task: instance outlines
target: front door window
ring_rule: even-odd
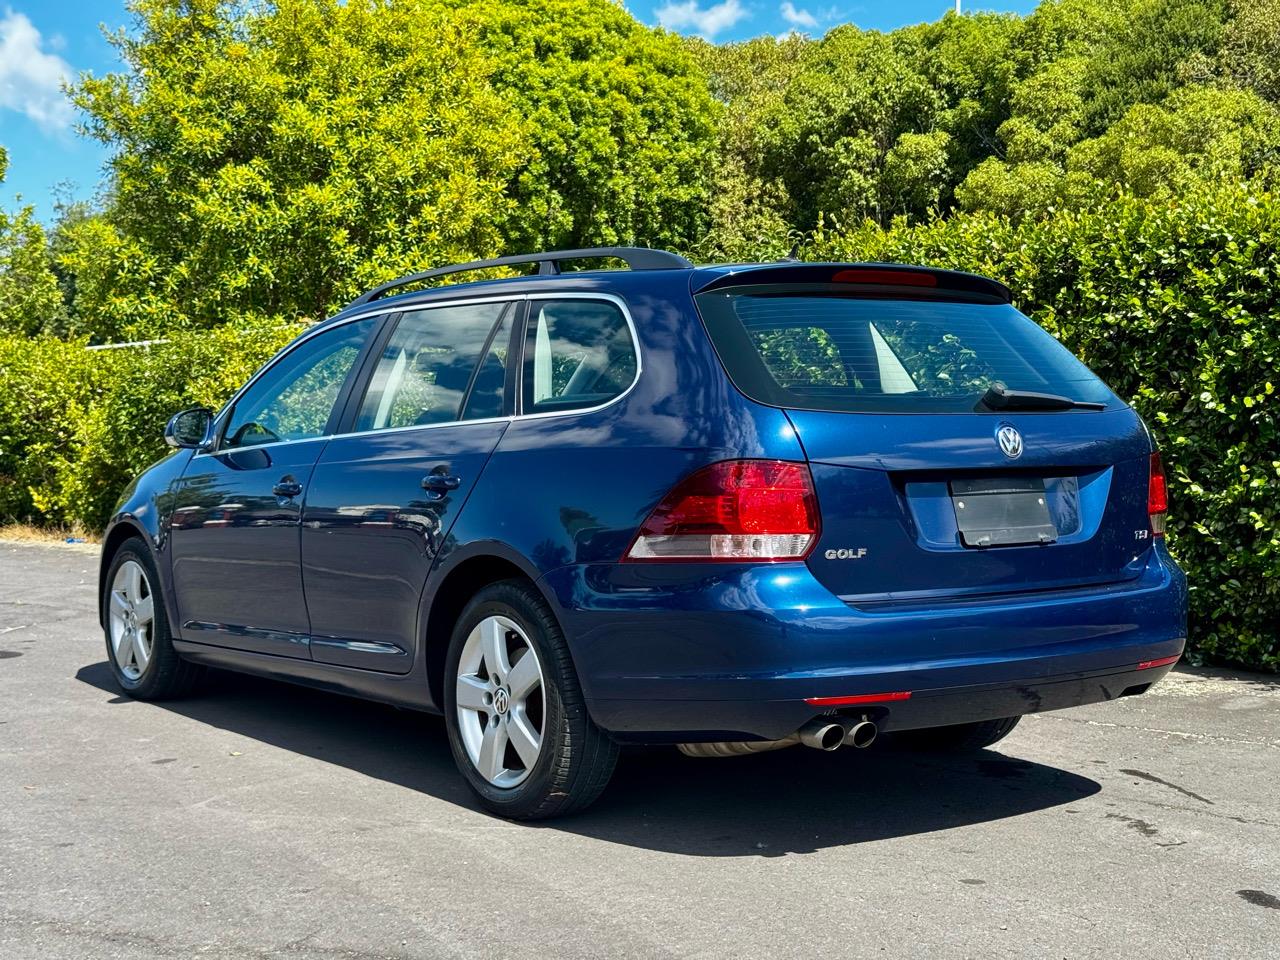
[[[378,322],[378,318],[368,318],[333,328],[305,340],[275,364],[237,400],[223,435],[222,448],[236,448],[322,436],[327,432],[336,401],[365,343]]]

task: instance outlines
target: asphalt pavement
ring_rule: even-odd
[[[825,754],[802,748],[745,758],[697,760],[663,749],[624,754],[614,782],[598,804],[578,817],[536,826],[508,823],[478,811],[455,771],[439,719],[277,683],[218,673],[191,700],[157,705],[131,701],[114,688],[95,614],[97,554],[84,548],[0,543],[0,958],[486,958],[687,957],[710,958],[1280,958],[1280,678],[1181,668],[1144,697],[1027,718],[998,748],[970,758],[940,759],[876,749]]]

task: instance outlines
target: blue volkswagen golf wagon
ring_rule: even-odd
[[[185,694],[206,666],[252,673],[444,715],[456,764],[486,809],[516,819],[546,818],[585,807],[606,787],[622,744],[674,744],[691,756],[724,757],[799,744],[823,750],[868,746],[880,732],[920,749],[978,750],[1007,735],[1022,715],[1143,693],[1184,651],[1187,585],[1162,540],[1167,502],[1162,462],[1140,417],[1054,339],[1011,305],[1009,289],[982,276],[894,264],[769,263],[696,267],[675,254],[639,248],[602,248],[503,258],[428,271],[379,287],[305,332],[256,373],[220,412],[187,409],[171,418],[164,435],[175,451],[128,487],[105,535],[100,580],[101,618],[119,687],[140,700]],[[448,274],[524,265],[532,273],[431,287]]]

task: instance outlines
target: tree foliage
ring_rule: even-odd
[[[32,207],[26,206],[11,214],[0,209],[0,331],[28,335],[47,328],[58,328],[65,314],[65,302],[53,269],[44,229],[35,217]],[[0,146],[0,184],[4,181],[8,163],[7,152]]]
[[[777,178],[767,178],[760,162],[769,134],[763,118],[801,69],[815,45],[793,33],[782,40],[766,36],[735,45],[715,45],[696,38],[687,42],[704,71],[712,95],[725,106],[720,112],[716,159],[711,172],[705,203],[707,214],[705,232],[691,250],[703,259],[732,261],[754,256],[783,257],[799,236],[793,236],[785,213],[792,207],[787,185]]]
[[[766,40],[715,48],[693,44],[717,96],[727,104],[731,136],[723,137],[720,193],[709,200],[719,248],[733,249],[744,228],[779,219],[793,232],[812,230],[818,221],[854,224],[866,217],[884,226],[901,216],[918,223],[959,209],[1034,216],[1130,191],[1149,195],[1223,177],[1247,179],[1274,166],[1278,137],[1265,102],[1276,93],[1277,0],[1230,10],[1224,0],[1046,0],[1028,17],[947,14],[940,21],[882,34],[841,26],[818,41],[788,41],[785,71],[770,70],[767,52],[777,61],[784,45]],[[749,198],[747,202],[723,202],[724,196]]]
[[[1280,0],[1234,0],[1231,19],[1224,27],[1220,56],[1217,61],[1207,60],[1201,64],[1203,74],[1216,73],[1229,83],[1252,91],[1275,104],[1280,104]]]
[[[111,201],[103,217],[75,226],[64,262],[76,273],[81,309],[110,333],[136,335],[177,326],[207,326],[248,312],[319,317],[369,285],[412,270],[522,247],[622,241],[686,244],[699,229],[701,178],[714,143],[713,104],[681,43],[645,28],[608,0],[474,3],[287,0],[256,6],[213,0],[135,0],[136,31],[113,38],[128,71],[80,81],[74,94],[92,133],[114,150]]]
[[[113,149],[111,190],[103,210],[58,224],[54,257],[66,307],[62,329],[104,341],[255,316],[318,316],[384,278],[444,262],[527,249],[618,243],[666,245],[709,259],[783,255],[820,223],[925,222],[959,209],[1035,217],[1126,193],[1154,196],[1222,177],[1272,183],[1280,137],[1276,128],[1279,0],[1045,0],[1031,15],[957,14],[885,34],[842,25],[818,40],[794,35],[720,46],[645,28],[612,0],[286,0],[248,5],[225,0],[132,0],[136,29],[114,37],[127,69],[81,80],[74,93],[90,131]]]
[[[641,242],[662,246],[687,246],[701,230],[705,181],[713,164],[716,112],[705,81],[684,44],[668,34],[643,27],[619,5],[607,0],[509,0],[497,2],[442,0],[432,7],[442,15],[455,11],[474,27],[482,53],[492,64],[491,83],[521,120],[527,142],[505,196],[513,204],[513,216],[502,237],[507,250],[530,250]]]

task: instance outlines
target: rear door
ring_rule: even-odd
[[[314,470],[302,519],[303,577],[312,632],[311,653],[317,661],[404,674],[411,668],[419,605],[427,574],[469,494],[507,426],[513,405],[514,379],[507,362],[521,300],[440,305],[403,314],[386,338],[366,384],[353,398],[344,433],[330,440]]]
[[[837,594],[855,603],[967,597],[1120,582],[1136,577],[1145,566],[1149,541],[1146,508],[1150,442],[1138,417],[1056,341],[1005,301],[969,290],[914,289],[906,284],[826,284],[736,286],[699,296],[699,307],[731,377],[749,397],[785,408],[811,464],[821,509],[822,535],[808,562],[817,577]],[[983,395],[996,382],[1014,391],[1040,393],[1101,406],[1040,411],[988,408]]]

